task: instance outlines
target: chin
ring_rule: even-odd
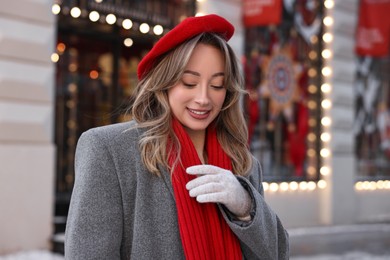
[[[203,131],[207,129],[207,127],[211,124],[209,123],[204,123],[202,124],[186,124],[185,127],[192,131]]]

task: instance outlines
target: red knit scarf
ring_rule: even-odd
[[[202,164],[194,146],[188,135],[180,123],[174,119],[173,124],[174,131],[179,140],[182,147],[180,157],[182,164],[178,163],[173,172],[172,180],[178,215],[179,228],[184,252],[187,260],[200,259],[210,260],[213,259],[242,259],[242,255],[240,245],[238,240],[225,221],[215,203],[198,203],[195,198],[191,198],[188,191],[185,187],[186,183],[196,177],[186,173],[185,169],[190,166]],[[208,163],[219,167],[231,170],[232,167],[230,159],[221,147],[217,139],[215,130],[208,129],[206,136],[206,149],[208,157]],[[171,166],[175,160],[175,151],[170,153],[169,162]]]

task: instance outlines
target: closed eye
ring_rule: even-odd
[[[192,88],[196,86],[196,84],[191,84],[183,83],[183,85],[189,88]]]
[[[211,85],[212,88],[217,89],[224,89],[224,86]]]
[[[182,84],[186,87],[191,88],[196,86],[197,85],[193,83],[189,83],[182,81]]]

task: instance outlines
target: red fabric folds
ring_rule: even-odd
[[[186,173],[185,169],[191,166],[202,164],[191,140],[180,123],[175,119],[173,119],[173,128],[180,142],[182,147],[180,155],[181,163],[177,164],[173,170],[172,181],[177,208],[179,228],[183,247],[185,254],[187,260],[202,259],[208,260],[215,259],[242,259],[242,253],[238,239],[228,226],[215,203],[198,203],[195,198],[190,197],[185,185],[195,177]],[[232,169],[231,161],[218,142],[215,130],[211,129],[207,131],[206,140],[206,149],[208,156],[208,163],[223,168],[230,170]],[[170,151],[169,162],[172,167],[178,155],[176,150]]]

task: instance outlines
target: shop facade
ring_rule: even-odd
[[[41,248],[49,248],[52,234],[54,192],[53,187],[55,176],[55,145],[53,141],[54,109],[54,76],[55,68],[50,59],[54,46],[56,25],[54,16],[51,12],[51,1],[7,1],[0,2],[0,174],[0,255],[22,249]]]
[[[246,28],[245,48],[247,87],[250,93],[247,105],[249,129],[253,139],[250,143],[253,151],[262,162],[264,173],[264,184],[267,199],[289,227],[350,224],[383,221],[390,219],[390,205],[386,200],[390,186],[389,155],[388,151],[389,107],[389,45],[388,24],[379,22],[390,9],[390,1],[286,1],[267,4],[248,0],[243,3],[244,24]],[[257,7],[259,14],[267,9],[267,14],[275,12],[273,16],[253,16]]]
[[[361,150],[367,151],[358,140],[365,140],[366,144],[370,137],[362,138],[356,130],[359,106],[356,85],[359,75],[359,60],[365,60],[355,52],[356,39],[355,34],[359,18],[359,1],[348,1],[340,4],[330,0],[324,2],[312,0],[298,1],[275,1],[274,6],[255,1],[174,1],[167,5],[164,14],[155,13],[148,22],[151,28],[158,24],[167,30],[184,17],[196,14],[218,13],[228,19],[236,26],[236,33],[230,42],[243,64],[249,98],[243,102],[247,117],[251,139],[249,143],[254,154],[263,164],[264,182],[267,199],[280,215],[288,227],[345,224],[375,221],[389,218],[390,207],[383,199],[389,191],[389,168],[379,161],[376,167],[383,167],[368,174],[363,166],[369,162],[368,158],[359,156]],[[105,48],[112,56],[111,70],[107,69],[107,57],[93,54],[88,46],[89,59],[95,58],[96,69],[90,70],[86,77],[93,86],[84,83],[78,85],[87,91],[84,95],[86,100],[94,99],[88,108],[78,107],[77,134],[71,139],[68,158],[72,157],[77,136],[89,127],[128,120],[124,114],[127,102],[131,102],[131,90],[136,83],[135,72],[137,62],[159,36],[150,30],[147,34],[139,31],[142,20],[135,21],[135,26],[126,30],[119,16],[114,26],[107,25],[107,12],[106,19],[100,18],[101,23],[119,34],[116,47]],[[73,172],[57,168],[57,185],[66,184],[71,192]],[[252,17],[255,9],[267,11],[269,17],[261,16],[261,22]],[[145,3],[140,9],[150,13],[161,8]],[[384,76],[378,76],[384,90],[389,79]],[[104,91],[111,90],[112,94],[96,91],[98,81],[105,86],[99,86]],[[130,37],[135,44],[127,48],[124,41]],[[93,79],[90,73],[95,70],[99,73],[98,80]],[[61,38],[61,26],[59,22],[58,44],[62,42]],[[57,64],[57,74],[61,69],[60,60]],[[257,96],[255,106],[250,99]],[[110,99],[99,101],[100,96]],[[61,165],[71,166],[71,161]],[[60,132],[65,128],[57,125]],[[251,15],[246,16],[246,7]],[[64,16],[68,19],[75,20],[68,15]],[[389,159],[381,155],[382,161]],[[71,109],[65,105],[71,116]],[[163,17],[173,17],[165,21]],[[272,9],[276,14],[271,17]]]
[[[138,81],[137,74],[137,64],[158,39],[182,19],[195,14],[195,1],[81,1],[76,5],[71,1],[64,1],[53,5],[53,11],[57,18],[57,37],[55,53],[56,75],[55,141],[57,148],[56,181],[56,200],[55,213],[56,217],[55,233],[63,233],[74,181],[74,157],[77,141],[81,134],[88,129],[104,125],[122,122],[130,119],[127,110],[133,99],[132,93]]]
[[[136,69],[138,62],[158,38],[185,17],[197,14],[216,13],[225,17],[235,25],[236,32],[230,43],[243,64],[249,97],[242,102],[247,115],[251,139],[249,143],[254,154],[263,164],[265,197],[288,228],[327,225],[339,225],[390,220],[390,203],[386,200],[390,192],[390,175],[388,151],[389,105],[389,54],[378,57],[355,52],[356,30],[359,20],[359,0],[333,1],[273,1],[280,6],[253,6],[253,1],[224,0],[198,1],[97,1],[63,1],[59,2],[23,0],[20,9],[12,0],[0,3],[0,108],[0,200],[4,214],[0,214],[0,254],[22,249],[51,248],[53,234],[63,233],[74,179],[73,165],[75,145],[80,134],[89,128],[128,120],[126,109],[132,100],[132,90],[137,82]],[[260,22],[252,16],[262,8],[281,11]],[[375,98],[367,99],[374,90]]]

